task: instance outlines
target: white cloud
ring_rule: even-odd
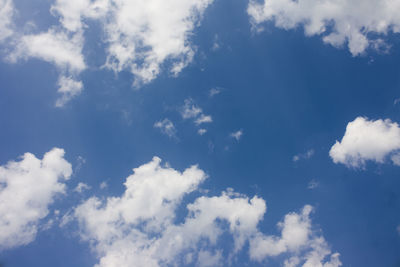
[[[381,38],[386,36],[389,32],[400,33],[400,16],[398,12],[400,5],[400,1],[384,0],[355,0],[351,1],[331,0],[300,0],[296,1],[288,0],[264,0],[264,3],[259,3],[254,0],[250,0],[248,8],[248,13],[251,17],[253,24],[256,26],[265,21],[273,21],[276,27],[282,28],[288,30],[303,26],[306,36],[321,35],[324,42],[337,47],[347,44],[348,47],[353,56],[361,54],[369,47],[376,48],[385,45]]]
[[[107,182],[103,181],[104,182],[101,182],[99,186],[101,190],[102,189],[106,189],[108,186]]]
[[[212,120],[212,116],[203,114],[203,110],[195,104],[193,100],[189,98],[184,101],[184,105],[181,109],[181,114],[183,119],[194,119],[194,122],[197,126],[203,123],[210,123],[214,120]]]
[[[170,120],[166,118],[167,119],[165,119],[161,121],[156,122],[154,125],[155,128],[159,128],[161,131],[163,133],[170,137],[176,137],[177,130],[176,129],[174,125]]]
[[[0,41],[2,41],[11,36],[13,33],[12,28],[11,30],[12,24],[12,18],[14,14],[14,9],[12,0],[0,0]]]
[[[71,31],[79,31],[83,26],[82,20],[85,18],[90,19],[96,19],[102,22],[105,33],[105,40],[108,44],[106,67],[117,72],[127,70],[134,74],[135,86],[150,82],[158,76],[161,70],[161,65],[167,61],[171,61],[170,72],[176,76],[193,58],[194,50],[190,42],[190,37],[195,27],[199,22],[204,11],[213,0],[175,0],[167,2],[163,0],[150,0],[146,1],[136,0],[116,0],[78,1],[58,0],[52,8],[53,12],[61,15],[61,21],[65,28]]]
[[[208,130],[201,128],[203,129],[199,129],[198,132],[199,135],[204,135],[207,131]]]
[[[133,174],[126,179],[124,192],[121,196],[109,197],[104,201],[96,197],[90,198],[75,208],[72,215],[79,223],[81,239],[90,242],[99,260],[97,267],[133,266],[182,266],[186,265],[211,266],[225,266],[250,242],[250,258],[261,262],[270,256],[288,253],[288,257],[297,257],[299,262],[312,262],[307,266],[324,266],[322,265],[309,265],[318,261],[322,264],[325,258],[331,254],[324,239],[312,230],[309,215],[312,210],[311,206],[305,206],[301,214],[289,213],[279,225],[282,230],[282,237],[269,237],[261,233],[257,227],[266,212],[266,205],[264,200],[256,196],[250,199],[229,189],[218,196],[211,197],[203,195],[186,205],[188,213],[184,218],[177,219],[177,209],[183,206],[185,196],[198,189],[200,184],[207,178],[205,173],[195,165],[181,172],[160,164],[161,160],[155,156],[152,161],[133,170]],[[229,249],[221,236],[231,236],[234,241]],[[332,254],[330,263],[334,266],[340,266],[340,261],[334,262],[339,254]],[[263,241],[270,238],[275,242],[266,247]]]
[[[304,153],[295,155],[294,157],[293,155],[293,161],[296,162],[300,160],[301,159],[310,159],[314,154],[315,153],[313,149],[311,149],[309,150]]]
[[[74,97],[78,95],[82,92],[83,88],[83,84],[81,81],[77,81],[75,80],[71,77],[60,76],[58,83],[59,87],[58,92],[63,95],[56,101],[56,107],[61,107],[63,106]]]
[[[214,97],[216,95],[220,94],[222,90],[220,87],[213,87],[215,88],[211,88],[209,92],[209,97]]]
[[[243,130],[239,130],[230,134],[230,137],[234,138],[236,141],[239,141],[241,138],[243,134]]]
[[[74,97],[80,94],[83,89],[83,83],[80,81],[76,81],[75,77],[86,68],[82,51],[84,39],[81,32],[73,34],[59,30],[55,28],[51,28],[47,32],[36,34],[24,35],[18,38],[17,45],[10,55],[7,57],[10,62],[14,63],[21,59],[35,58],[54,64],[61,72],[58,82],[59,87],[58,91],[61,95],[59,99],[56,100],[55,107],[61,107]]]
[[[195,118],[202,114],[202,109],[194,104],[192,99],[187,99],[184,101],[184,105],[181,110],[181,114],[183,119]]]
[[[63,71],[63,72],[78,73],[85,69],[86,67],[82,53],[83,41],[83,37],[81,33],[71,34],[51,28],[46,32],[38,34],[24,35],[18,40],[18,44],[13,52],[7,57],[11,62],[15,62],[19,59],[37,58],[55,65]]]
[[[206,115],[202,114],[195,120],[195,124],[198,125],[202,124],[203,123],[211,123],[213,121],[211,116],[210,115]]]
[[[91,188],[92,187],[84,183],[80,182],[79,182],[77,186],[75,187],[73,191],[79,193],[81,193],[86,190],[90,190]]]
[[[302,263],[303,267],[328,266],[333,267],[337,267],[342,265],[339,259],[339,254],[337,253],[332,254],[326,242],[322,236],[318,236],[312,229],[310,214],[312,210],[312,206],[306,205],[300,214],[296,213],[290,213],[285,216],[284,221],[279,223],[278,226],[281,230],[281,236],[265,236],[264,234],[258,233],[254,239],[250,241],[250,257],[259,262],[263,262],[266,258],[276,256],[285,253],[290,253],[295,255],[285,260],[284,267],[297,266]]]
[[[335,163],[342,163],[349,167],[359,168],[365,166],[366,161],[374,161],[378,163],[384,163],[387,158],[391,157],[393,163],[399,166],[400,135],[400,129],[398,124],[388,119],[384,120],[379,119],[374,121],[363,117],[358,117],[347,125],[345,133],[341,141],[336,141],[329,152],[330,156]]]
[[[45,154],[42,160],[37,158],[32,153],[25,153],[19,162],[11,161],[5,165],[0,167],[0,249],[5,249],[27,244],[34,240],[39,227],[40,220],[46,217],[49,212],[48,207],[53,202],[56,195],[65,193],[65,185],[63,181],[69,179],[72,173],[71,165],[63,158],[64,154],[64,150],[55,148]]]

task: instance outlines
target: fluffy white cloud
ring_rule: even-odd
[[[186,205],[187,213],[178,212],[185,203],[184,197],[198,189],[200,184],[207,178],[204,172],[195,165],[181,172],[175,170],[167,166],[161,166],[161,160],[155,156],[152,161],[133,170],[133,174],[126,179],[123,196],[109,197],[104,201],[96,197],[90,198],[75,208],[72,214],[79,223],[81,238],[90,243],[99,260],[97,267],[131,266],[182,266],[186,265],[211,266],[222,266],[233,260],[235,255],[243,249],[246,243],[250,242],[250,258],[261,262],[268,257],[288,253],[291,262],[311,262],[307,266],[329,266],[327,265],[309,265],[318,262],[324,264],[325,257],[331,255],[331,261],[326,260],[325,264],[331,263],[331,266],[341,266],[337,254],[331,254],[326,243],[321,236],[317,236],[312,229],[309,215],[312,210],[311,206],[305,206],[301,214],[289,213],[279,225],[282,229],[282,237],[269,237],[261,233],[257,227],[266,212],[266,205],[264,200],[256,196],[250,199],[229,189],[218,196],[200,196],[192,202]],[[228,250],[222,236],[231,235],[233,242]],[[264,240],[270,239],[272,243],[265,247]]]
[[[49,212],[48,207],[53,201],[56,194],[65,193],[65,185],[63,181],[69,179],[72,173],[71,165],[63,158],[64,154],[64,150],[55,148],[45,154],[42,160],[37,158],[32,153],[25,153],[22,157],[21,161],[12,161],[3,166],[0,166],[0,249],[5,249],[27,244],[33,241],[35,238],[40,220],[47,216]]]
[[[281,230],[281,236],[265,236],[264,234],[258,233],[255,238],[250,241],[250,257],[255,260],[260,262],[264,260],[268,257],[275,256],[288,252],[295,255],[284,261],[285,267],[302,265],[304,267],[326,266],[337,267],[342,265],[339,259],[339,254],[337,253],[332,254],[326,242],[322,236],[318,236],[312,229],[310,214],[312,210],[312,206],[306,205],[302,210],[300,214],[296,213],[290,213],[285,216],[284,221],[279,223],[278,226]]]
[[[166,118],[167,119],[165,119],[161,121],[156,122],[154,125],[155,128],[159,128],[161,131],[163,133],[170,137],[176,137],[177,130],[176,129],[174,125],[170,120]]]
[[[138,0],[116,0],[78,1],[58,0],[52,8],[53,12],[61,15],[61,21],[64,27],[71,31],[79,31],[83,26],[82,19],[97,19],[101,21],[106,35],[105,41],[108,42],[106,67],[116,72],[127,70],[134,74],[135,80],[134,85],[138,86],[149,82],[158,76],[161,70],[161,65],[167,61],[172,61],[170,71],[176,75],[191,61],[194,54],[194,50],[190,43],[190,36],[194,28],[198,24],[203,13],[207,6],[212,3],[212,0],[173,0],[169,1],[157,0],[142,1]]]
[[[62,107],[63,106],[74,97],[78,95],[82,92],[83,88],[83,84],[81,81],[77,81],[75,80],[71,77],[60,76],[58,83],[59,87],[58,92],[63,95],[58,99],[57,100],[55,105],[58,107]]]
[[[394,164],[399,165],[400,139],[400,129],[398,124],[388,119],[384,120],[369,120],[363,117],[358,117],[347,125],[345,133],[341,141],[337,141],[332,147],[329,153],[335,163],[342,163],[349,167],[359,168],[364,166],[367,160],[374,161],[378,163],[384,163],[386,159],[390,156]]]
[[[12,18],[14,13],[14,9],[12,0],[0,0],[0,41],[4,40],[5,39],[13,34],[13,31],[11,30],[12,22]]]
[[[276,27],[287,29],[294,29],[301,25],[304,29],[306,36],[322,35],[324,42],[337,47],[347,44],[350,51],[354,56],[361,54],[369,47],[376,48],[386,45],[381,38],[391,32],[396,33],[400,33],[400,15],[397,10],[400,10],[400,2],[391,0],[355,0],[351,1],[333,0],[300,0],[296,1],[290,0],[265,0],[262,4],[254,0],[250,0],[248,11],[254,25],[267,21],[273,21]]]
[[[16,62],[18,59],[37,58],[47,62],[52,63],[65,72],[78,73],[86,68],[82,53],[83,41],[82,33],[71,34],[51,28],[46,32],[38,34],[25,35],[20,38],[17,46],[13,52],[7,58],[12,62]]]
[[[47,32],[36,34],[24,35],[18,38],[17,45],[13,51],[8,57],[9,61],[14,63],[21,59],[36,58],[53,64],[58,67],[61,73],[58,82],[59,87],[58,91],[61,95],[54,105],[57,107],[61,107],[74,97],[80,94],[83,89],[83,83],[80,81],[76,81],[74,77],[86,68],[82,51],[84,39],[81,33],[70,34],[70,33],[59,30],[55,28],[51,28]]]

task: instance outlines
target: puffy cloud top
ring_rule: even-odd
[[[384,120],[369,120],[363,117],[358,117],[347,125],[345,133],[341,141],[337,141],[332,147],[329,153],[335,163],[341,163],[346,165],[349,167],[363,167],[368,160],[377,162],[378,163],[384,163],[385,159],[390,155],[394,164],[400,165],[399,159],[400,141],[400,129],[398,124],[388,119]]]
[[[246,242],[250,244],[249,251],[251,259],[261,262],[268,258],[285,253],[290,256],[284,266],[296,266],[302,262],[306,266],[341,266],[338,253],[331,254],[326,241],[312,230],[310,215],[313,207],[306,205],[300,214],[291,212],[285,216],[284,221],[278,224],[282,232],[281,237],[268,236],[260,232],[257,227],[266,211],[266,204],[264,200],[256,196],[250,199],[229,189],[218,196],[203,195],[186,205],[187,213],[183,213],[184,217],[178,211],[184,202],[184,197],[197,189],[206,178],[206,174],[195,165],[181,172],[160,164],[161,160],[155,156],[152,161],[134,169],[134,173],[127,178],[125,184],[125,192],[120,196],[110,197],[103,201],[96,197],[90,198],[74,209],[73,216],[79,223],[80,233],[82,239],[90,242],[99,258],[98,267],[131,266],[193,266],[224,266],[234,259],[235,255],[245,247]],[[230,246],[220,240],[224,234],[232,237],[233,242]]]
[[[27,244],[33,241],[38,230],[38,224],[40,220],[47,216],[49,212],[48,207],[53,201],[56,194],[65,193],[65,184],[61,181],[69,179],[72,173],[71,165],[63,158],[64,154],[64,149],[55,148],[44,155],[42,161],[30,153],[25,153],[22,157],[21,161],[11,161],[4,166],[0,166],[0,249],[5,249]]]
[[[323,35],[323,42],[336,46],[343,46],[346,42],[350,51],[354,56],[361,54],[369,47],[379,47],[385,44],[380,38],[389,32],[400,33],[400,1],[386,0],[354,0],[350,1],[334,0],[266,0],[261,4],[254,0],[250,0],[248,8],[248,13],[251,17],[254,24],[256,25],[266,21],[273,21],[277,27],[285,29],[293,29],[301,25],[304,27],[305,34],[309,36],[316,35]],[[376,34],[381,37],[375,38],[371,37],[371,34]]]

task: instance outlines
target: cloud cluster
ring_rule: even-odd
[[[256,26],[266,21],[273,21],[276,27],[282,28],[288,30],[303,26],[306,36],[321,35],[324,42],[337,47],[347,44],[348,48],[354,57],[362,53],[368,48],[374,48],[378,49],[387,46],[382,38],[390,32],[396,33],[400,33],[400,16],[398,11],[400,8],[400,2],[389,0],[355,0],[351,1],[331,0],[300,0],[296,1],[290,0],[264,0],[263,4],[254,0],[250,0],[248,8],[248,12],[254,25]]]
[[[173,137],[176,138],[176,135],[177,131],[173,123],[169,119],[165,118],[164,120],[156,122],[154,125],[154,127],[160,129],[161,132],[171,138]]]
[[[15,11],[11,0],[0,0],[0,41],[13,35],[12,47],[17,44],[15,49],[8,58],[12,63],[20,59],[37,58],[56,65],[60,70],[59,91],[63,96],[55,103],[58,107],[62,106],[83,90],[83,84],[78,79],[79,74],[86,69],[84,57],[82,50],[85,42],[85,32],[88,27],[85,21],[90,20],[101,24],[105,35],[101,38],[107,57],[104,67],[116,72],[129,71],[134,75],[134,86],[140,86],[151,81],[157,77],[163,68],[168,66],[170,72],[175,76],[192,61],[195,49],[191,44],[191,35],[196,25],[198,25],[204,11],[214,0],[175,0],[166,2],[162,0],[150,0],[146,1],[134,0],[56,0],[51,7],[50,11],[55,17],[59,18],[60,24],[51,26],[46,32],[23,34],[16,32],[11,29],[13,15]]]
[[[185,99],[184,104],[184,105],[181,109],[181,114],[183,119],[194,119],[194,124],[199,125],[205,123],[210,123],[214,120],[212,120],[212,116],[204,114],[202,109],[195,104],[193,100],[189,98],[190,99]]]
[[[151,81],[159,75],[163,62],[172,61],[170,70],[175,76],[192,60],[194,50],[190,43],[190,35],[208,5],[212,3],[212,0],[175,0],[171,1],[155,0],[144,1],[138,0],[98,0],[92,1],[88,0],[80,1],[57,0],[52,7],[52,13],[60,15],[60,21],[67,30],[73,32],[80,31],[85,27],[84,19],[98,20],[103,26],[107,48],[107,60],[104,66],[117,72],[127,70],[134,74],[135,80],[134,84],[138,86]]]
[[[349,167],[359,168],[365,166],[366,161],[374,161],[378,163],[384,163],[387,158],[390,157],[393,163],[400,166],[400,129],[398,124],[388,119],[384,120],[369,120],[363,117],[358,117],[353,121],[348,123],[345,133],[341,141],[336,141],[329,152],[330,156],[335,163],[342,163]]]
[[[30,153],[25,153],[19,162],[12,161],[3,166],[0,166],[0,249],[7,249],[32,242],[35,238],[40,220],[47,216],[49,212],[48,207],[53,202],[56,195],[65,193],[65,185],[63,181],[69,179],[72,173],[71,165],[63,158],[64,154],[64,150],[55,148],[45,154],[43,159],[39,159]]]
[[[284,221],[278,224],[282,232],[281,237],[267,236],[260,232],[257,227],[266,212],[266,205],[264,200],[256,196],[250,199],[229,189],[218,196],[209,197],[205,195],[197,197],[194,201],[186,205],[186,212],[179,212],[185,203],[185,196],[198,189],[200,184],[207,178],[206,174],[195,165],[181,172],[166,166],[162,166],[160,158],[154,157],[152,161],[133,170],[133,174],[126,179],[124,192],[121,196],[109,197],[104,201],[96,197],[90,198],[74,209],[73,216],[79,223],[81,238],[91,244],[94,251],[99,258],[98,267],[129,266],[163,266],[167,265],[182,266],[188,265],[209,266],[223,266],[235,260],[235,256],[249,243],[249,255],[252,260],[264,262],[267,258],[286,254],[285,266],[296,266],[304,262],[303,266],[341,266],[338,253],[332,254],[322,236],[317,235],[312,229],[310,215],[313,207],[305,206],[300,214],[291,212],[285,216]],[[228,245],[223,241],[228,235],[232,240]]]

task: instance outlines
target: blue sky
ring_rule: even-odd
[[[144,2],[138,0],[52,1],[0,0],[0,110],[0,263],[4,266],[234,266],[397,266],[400,262],[400,200],[399,196],[400,136],[400,82],[399,1],[364,1],[297,1],[155,0]]]

